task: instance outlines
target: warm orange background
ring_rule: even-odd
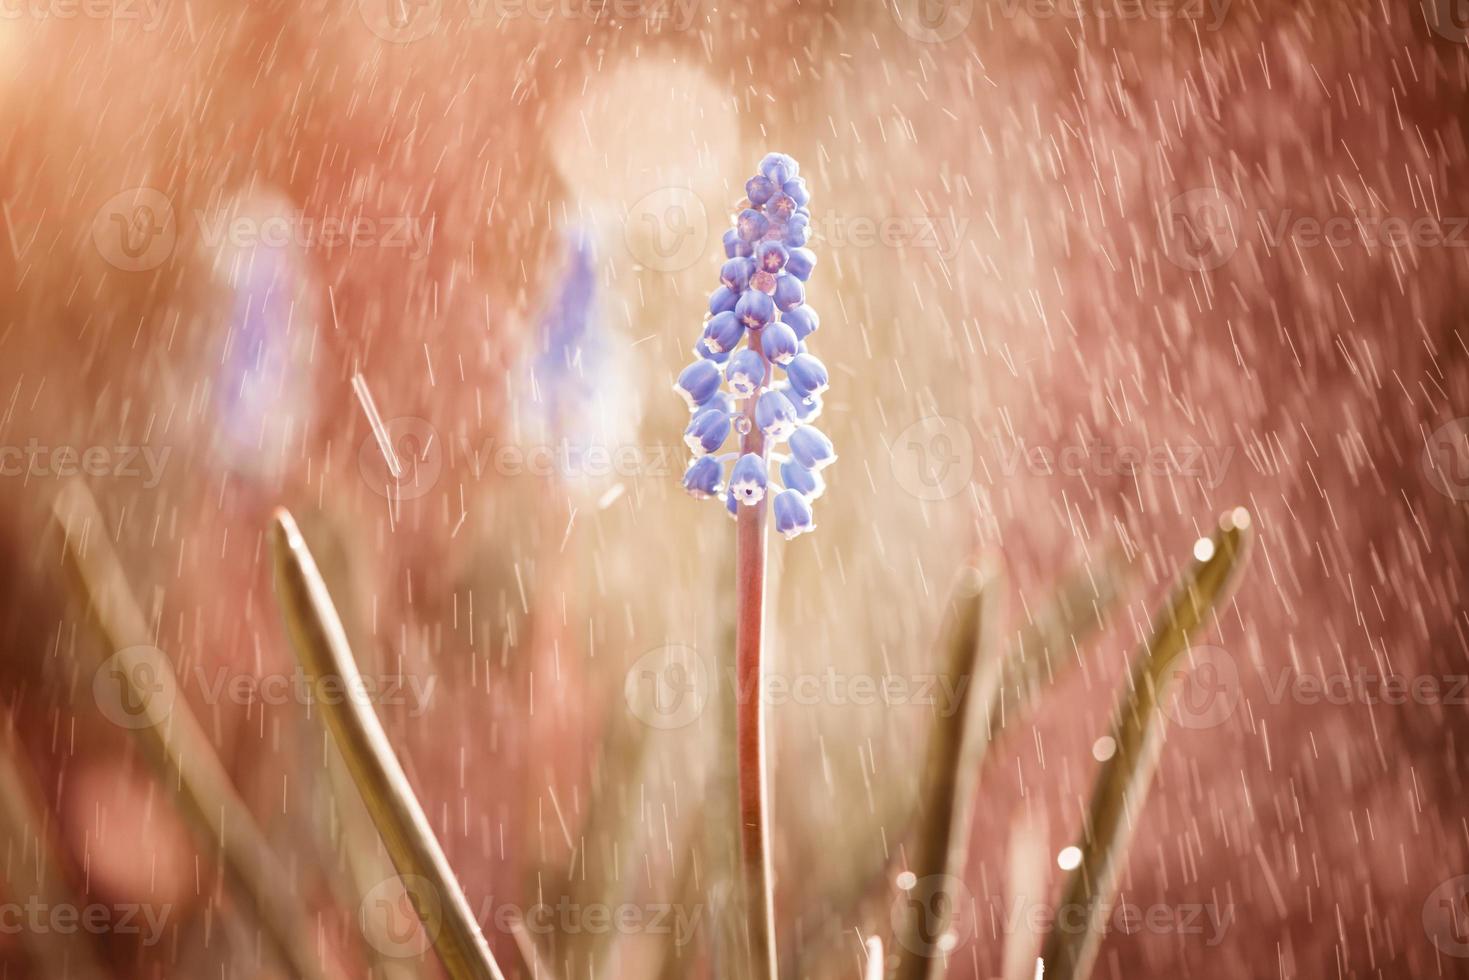
[[[1359,229],[1338,245],[1270,241],[1280,222],[1355,214],[1433,219],[1450,232],[1469,209],[1465,121],[1469,44],[1433,32],[1419,5],[1235,3],[1190,18],[1046,16],[1026,4],[955,5],[969,27],[937,44],[911,38],[879,3],[696,3],[690,21],[493,16],[444,0],[426,37],[383,39],[374,5],[203,2],[103,18],[39,16],[34,5],[0,23],[0,444],[169,447],[162,482],[90,478],[142,604],[179,669],[264,674],[290,669],[262,549],[270,507],[285,502],[300,514],[369,668],[439,678],[430,711],[384,715],[472,901],[525,905],[567,890],[673,901],[686,863],[716,865],[717,724],[651,735],[626,710],[623,672],[649,650],[676,641],[725,657],[733,525],[680,493],[658,447],[677,449],[685,412],[667,387],[686,360],[719,265],[717,238],[755,163],[771,147],[795,154],[812,189],[819,265],[809,298],[824,314],[818,349],[834,378],[823,425],[839,447],[814,535],[774,545],[773,656],[778,672],[923,673],[954,569],[983,549],[1000,554],[1010,581],[1006,631],[1018,630],[1067,568],[1120,548],[1134,576],[1106,631],[986,764],[967,884],[975,899],[951,976],[994,976],[1024,961],[1025,938],[1000,925],[1013,882],[1041,875],[1054,896],[1056,851],[1073,840],[1097,764],[1091,756],[1148,613],[1221,511],[1247,505],[1260,534],[1246,582],[1206,637],[1239,667],[1239,704],[1223,725],[1174,729],[1122,883],[1130,902],[1229,905],[1234,919],[1218,946],[1196,935],[1109,936],[1097,977],[1466,976],[1469,960],[1440,954],[1424,927],[1423,906],[1439,883],[1469,871],[1462,806],[1465,706],[1275,703],[1268,693],[1279,671],[1464,675],[1464,503],[1437,490],[1423,456],[1432,432],[1469,411],[1461,306],[1469,279],[1469,239],[1396,246]],[[75,888],[99,901],[174,903],[167,942],[150,948],[113,935],[96,942],[119,977],[260,976],[251,924],[218,890],[208,844],[193,844],[127,738],[98,714],[90,690],[99,648],[65,579],[46,516],[55,478],[0,478],[0,689]],[[858,976],[861,933],[882,932],[927,717],[921,708],[825,704],[776,707],[772,732],[780,945],[791,976]],[[185,691],[313,912],[323,953],[365,969],[314,723],[296,706],[214,704]],[[476,448],[543,444],[527,370],[568,227],[595,234],[602,362],[583,426],[644,460],[633,472],[557,480],[476,469]],[[329,248],[310,238],[273,256],[270,359],[231,368],[243,305],[265,302],[252,249],[207,242],[198,214],[397,220],[433,230],[431,249]],[[436,434],[439,474],[426,494],[391,509],[359,465],[369,429],[350,382],[360,370],[384,416],[425,418]],[[110,266],[92,231],[115,194],[150,186],[175,208],[177,243],[154,269]],[[1016,452],[1084,445],[1205,449],[1229,461],[1218,482],[1167,465],[1135,476],[1095,463],[1049,475]],[[1187,268],[1170,202],[1201,187],[1234,203],[1226,257],[1207,271]],[[647,196],[671,187],[704,207],[709,240],[691,256],[661,264],[646,237]],[[909,427],[938,415],[967,479],[947,499],[925,499]],[[557,938],[549,956],[566,977],[586,975],[585,949]],[[17,938],[0,937],[7,976],[30,976]],[[633,936],[617,976],[644,976],[648,954]],[[228,392],[247,375],[264,395],[234,410]],[[614,855],[604,815],[639,829]],[[852,233],[887,219],[894,234],[865,244]],[[707,933],[679,975],[702,975]],[[490,933],[502,961],[515,957],[510,936]]]

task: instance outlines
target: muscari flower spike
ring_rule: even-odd
[[[821,413],[821,394],[830,386],[827,368],[806,348],[821,319],[806,301],[808,283],[816,265],[817,255],[805,247],[810,237],[810,193],[793,157],[771,152],[760,163],[757,174],[745,183],[746,198],[735,210],[733,225],[723,236],[725,258],[694,351],[698,359],[681,373],[675,387],[688,403],[692,417],[684,438],[694,456],[682,481],[694,497],[721,499],[731,516],[770,497],[776,530],[789,539],[815,528],[811,505],[826,489],[819,471],[837,458],[831,441],[810,423]],[[732,431],[739,445],[723,451]]]

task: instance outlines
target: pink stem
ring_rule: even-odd
[[[766,522],[769,493],[753,506],[740,505],[737,526],[737,611],[736,650],[737,758],[741,828],[741,847],[747,906],[747,927],[752,977],[776,978],[774,920],[766,784],[765,717],[762,676],[762,662],[767,541]],[[758,391],[747,399],[744,415],[749,427],[742,437],[742,453],[757,453],[769,462],[764,436],[754,421]],[[760,352],[760,330],[750,330],[750,349]],[[767,378],[772,367],[760,355]]]

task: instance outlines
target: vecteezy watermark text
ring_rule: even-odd
[[[466,462],[471,476],[477,479],[490,472],[500,476],[561,477],[565,479],[615,477],[667,477],[679,472],[683,464],[679,449],[669,445],[605,444],[580,444],[569,442],[529,444],[499,441],[490,437],[475,448],[463,443]]]
[[[1360,665],[1313,673],[1287,663],[1273,666],[1258,665],[1255,670],[1265,702],[1273,706],[1287,703],[1303,706],[1425,707],[1436,706],[1461,707],[1469,705],[1469,675],[1458,673],[1401,673]],[[1232,717],[1242,697],[1242,672],[1232,655],[1222,647],[1207,645],[1193,645],[1174,670],[1163,710],[1173,722],[1187,728],[1202,729],[1217,727]]]
[[[191,219],[199,241],[206,249],[267,247],[335,251],[386,250],[413,260],[423,259],[432,248],[435,230],[434,215],[316,215],[300,210],[261,215],[233,213],[227,209],[196,209],[182,216],[168,196],[154,188],[143,186],[123,191],[106,200],[93,217],[92,240],[100,256],[111,265],[126,272],[147,272],[158,268],[173,254],[182,226]]]
[[[1055,444],[1027,444],[1015,440],[996,447],[992,453],[980,453],[968,424],[955,417],[934,415],[917,420],[898,433],[889,448],[891,471],[901,487],[918,499],[935,501],[951,498],[971,485],[978,470],[990,478],[1014,478],[1022,472],[1034,477],[1181,478],[1214,490],[1223,483],[1235,453],[1235,447],[1191,442],[1161,442],[1138,445],[1091,439]]]
[[[863,248],[924,249],[936,251],[946,262],[956,258],[970,223],[967,217],[955,216],[948,218],[930,214],[875,216],[844,214],[832,211],[822,211],[813,215],[809,226],[815,243],[823,248]]]
[[[1364,209],[1326,218],[1298,214],[1290,209],[1284,209],[1269,226],[1262,225],[1264,240],[1273,248],[1288,242],[1302,248],[1330,247],[1340,249],[1360,244],[1393,247],[1412,246],[1422,248],[1438,247],[1461,248],[1469,247],[1469,217],[1397,216]]]
[[[361,675],[349,682],[333,675],[313,681],[299,667],[290,672],[258,674],[220,665],[210,670],[199,664],[186,675],[208,705],[232,704],[240,707],[296,704],[311,708],[318,704],[333,705],[351,703],[373,706],[406,706],[410,717],[420,717],[427,711],[437,687],[437,676],[398,675]],[[121,650],[100,665],[93,677],[93,697],[103,715],[120,727],[135,730],[161,723],[170,714],[178,698],[180,682],[168,657],[154,646],[135,646]]]
[[[393,500],[411,500],[425,495],[435,487],[446,469],[464,473],[475,482],[488,477],[558,479],[569,481],[613,479],[662,479],[676,476],[683,471],[685,450],[676,445],[558,441],[553,443],[509,440],[489,437],[476,443],[464,436],[449,445],[430,421],[410,415],[383,420],[381,433],[368,432],[358,443],[357,463],[360,476],[373,491]]]
[[[1062,19],[1095,22],[1134,22],[1187,21],[1201,25],[1201,30],[1216,31],[1222,26],[1231,6],[1231,0],[999,0],[986,22],[992,24],[994,14],[1005,20],[1025,19],[1039,21]],[[962,35],[975,19],[977,0],[883,0],[901,30],[910,37],[923,43],[943,43]]]
[[[262,245],[273,248],[292,246],[302,249],[347,250],[380,249],[401,252],[406,258],[419,259],[427,255],[433,239],[434,220],[420,216],[313,216],[301,211],[260,217],[238,216],[195,210],[193,214],[204,245],[212,249],[228,244],[241,249]]]
[[[378,706],[407,706],[409,717],[421,717],[427,710],[437,686],[438,676],[397,675],[383,676],[361,675],[349,683],[338,676],[328,675],[315,682],[299,668],[293,672],[259,675],[222,666],[208,672],[199,665],[191,673],[209,705],[228,703],[243,706],[258,704],[270,706],[357,703]]]
[[[926,957],[947,955],[965,939],[972,924],[987,918],[992,929],[1004,935],[1038,935],[1053,932],[1074,935],[1089,932],[1104,936],[1110,933],[1191,936],[1201,937],[1206,947],[1218,947],[1235,920],[1234,907],[1208,903],[1165,903],[1101,902],[1094,906],[1078,903],[1055,905],[1016,896],[1003,905],[996,897],[981,905],[959,877],[941,874],[918,877],[906,870],[897,876],[898,889],[890,905],[890,919],[899,941],[910,951]]]
[[[705,906],[670,903],[578,903],[563,895],[553,903],[539,902],[527,906],[487,899],[475,910],[475,918],[484,929],[510,936],[523,932],[532,936],[623,935],[670,936],[679,948],[693,943]],[[360,917],[370,944],[381,953],[394,959],[425,955],[435,937],[432,931],[440,920],[441,897],[432,882],[416,875],[384,879],[366,893],[360,907]]]
[[[1113,445],[1094,439],[1058,447],[1013,445],[999,454],[998,469],[1003,476],[1012,477],[1023,467],[1034,476],[1074,476],[1088,474],[1103,477],[1152,475],[1194,478],[1210,489],[1217,488],[1224,477],[1234,453],[1234,447],[1226,446],[1156,444],[1147,446]]]
[[[1125,22],[1177,20],[1195,22],[1201,25],[1203,30],[1212,31],[1220,29],[1233,0],[999,0],[999,9],[1003,17],[1010,19],[1021,17],[1036,20],[1058,19]]]
[[[973,677],[930,673],[898,674],[839,671],[832,666],[820,671],[788,673],[772,671],[763,673],[756,683],[740,684],[732,667],[719,676],[710,660],[689,646],[671,645],[654,649],[638,659],[624,677],[624,697],[632,714],[649,726],[662,729],[682,728],[698,719],[720,682],[729,686],[739,704],[758,700],[769,706],[918,706],[940,717],[948,717],[960,708]]]
[[[1395,214],[1382,208],[1357,208],[1341,213],[1323,215],[1304,213],[1288,208],[1276,211],[1260,207],[1250,216],[1236,195],[1224,189],[1205,187],[1186,190],[1167,199],[1158,213],[1162,252],[1172,263],[1194,272],[1218,269],[1233,257],[1250,233],[1246,223],[1253,223],[1263,247],[1271,251],[1289,249],[1299,253],[1322,248],[1336,252],[1355,247],[1367,249],[1428,249],[1469,247],[1469,217],[1432,214]]]
[[[138,23],[144,31],[154,31],[162,24],[163,0],[0,0],[0,21],[15,21],[27,19],[42,21],[103,20],[124,23]]]
[[[83,475],[100,478],[142,479],[145,490],[158,487],[172,447],[136,446],[47,446],[32,438],[22,446],[0,446],[0,477],[66,478]]]
[[[1025,931],[1033,934],[1057,931],[1066,934],[1093,932],[1103,935],[1113,932],[1129,935],[1135,934],[1201,936],[1206,946],[1215,947],[1221,943],[1234,919],[1232,907],[1220,907],[1211,903],[1154,903],[1143,905],[1129,902],[1101,903],[1094,907],[1078,904],[1055,906],[1016,898],[1001,912],[1003,929],[1009,934]]]
[[[165,926],[173,908],[172,904],[152,905],[131,903],[74,905],[45,903],[33,896],[25,901],[0,903],[0,935],[49,934],[68,936],[80,934],[141,936],[143,945],[154,946],[161,940]]]
[[[372,33],[389,43],[407,44],[431,36],[448,20],[456,28],[481,26],[496,27],[510,22],[527,20],[542,24],[558,20],[576,20],[596,22],[637,21],[661,31],[685,32],[692,27],[703,0],[357,0],[362,21]]]

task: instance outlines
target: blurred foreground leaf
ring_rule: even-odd
[[[312,951],[317,947],[310,926],[313,920],[296,896],[295,881],[278,863],[269,843],[233,786],[204,729],[182,697],[159,695],[160,688],[176,692],[171,663],[153,645],[154,638],[111,543],[104,520],[89,490],[80,482],[67,483],[52,505],[54,514],[63,531],[66,561],[87,598],[89,608],[114,652],[114,678],[127,687],[126,698],[146,720],[135,730],[144,754],[201,838],[218,847],[229,880],[256,913],[272,951],[301,980],[326,980],[326,974]],[[169,684],[161,684],[157,672],[167,672]]]
[[[1190,636],[1203,626],[1213,607],[1225,599],[1248,552],[1250,519],[1248,512],[1240,507],[1226,514],[1215,533],[1195,546],[1195,559],[1168,602],[1153,620],[1151,638],[1136,657],[1130,683],[1117,708],[1112,733],[1116,750],[1097,776],[1081,846],[1081,862],[1069,876],[1055,921],[1083,922],[1081,929],[1052,928],[1041,953],[1046,980],[1086,980],[1093,966],[1103,931],[1093,919],[1111,898],[1158,761],[1165,727],[1162,705],[1180,657],[1189,647]],[[1083,909],[1086,915],[1079,917],[1069,914],[1071,909]]]
[[[0,853],[6,856],[5,890],[8,901],[19,903],[33,901],[46,909],[83,908],[58,869],[60,858],[45,815],[45,809],[31,773],[27,770],[14,729],[7,725],[0,737]],[[36,975],[58,980],[102,980],[108,975],[99,962],[88,935],[72,936],[55,929],[31,929],[18,930]]]
[[[1124,589],[1128,578],[1128,568],[1118,553],[1108,551],[1100,560],[1100,574],[1095,573],[1089,562],[1069,571],[1046,604],[1005,651],[987,718],[991,727],[990,738],[997,739],[1002,730],[1014,724],[1035,702],[1044,687],[1055,684],[1066,671],[1078,663],[1078,649],[1103,623],[1108,610]],[[1006,694],[1013,691],[1015,699],[1014,709],[1006,709]]]
[[[362,692],[365,688],[340,620],[310,552],[289,512],[277,510],[270,535],[276,578],[276,589],[291,640],[310,683],[319,696],[314,698],[399,872],[400,883],[452,980],[504,980],[464,895],[373,709],[363,696],[325,697],[326,690]]]
[[[906,891],[902,928],[897,938],[900,948],[896,980],[918,980],[939,975],[946,950],[944,945],[955,911],[953,899],[963,891],[949,886],[963,876],[980,766],[989,742],[988,712],[999,683],[998,660],[993,654],[993,597],[998,591],[998,571],[991,563],[964,569],[954,588],[940,645],[945,670],[959,694],[948,715],[940,717],[930,737],[920,796],[919,823],[908,877],[900,885]]]

